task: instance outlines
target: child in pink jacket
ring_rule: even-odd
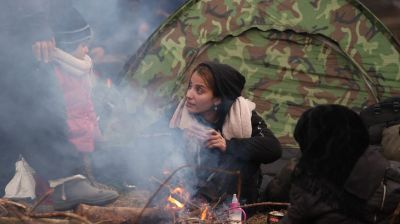
[[[79,17],[75,17],[71,23],[61,24],[55,31],[56,43],[57,47],[52,55],[55,63],[54,71],[63,93],[65,102],[65,108],[67,119],[67,123],[69,130],[69,138],[79,152],[86,153],[94,151],[94,147],[95,139],[100,137],[100,133],[97,118],[92,99],[92,89],[94,80],[93,65],[92,59],[88,55],[89,49],[88,45],[92,35],[89,25]]]

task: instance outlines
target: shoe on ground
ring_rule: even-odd
[[[105,205],[110,203],[116,200],[119,196],[117,192],[113,190],[106,189],[102,189],[92,186],[87,179],[73,179],[66,182],[55,187],[52,197],[53,202],[54,210],[63,211],[73,209],[78,205],[82,203],[83,204],[99,206]]]

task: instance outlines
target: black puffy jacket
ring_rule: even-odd
[[[311,193],[309,189],[305,189],[295,184],[291,185],[290,198],[291,205],[286,216],[279,222],[285,224],[294,223],[298,224],[305,223],[324,224],[343,223],[347,224],[368,223],[389,223],[390,218],[400,201],[400,175],[398,170],[391,168],[388,161],[384,158],[378,150],[370,148],[362,155],[354,167],[349,177],[346,181],[343,189],[335,189],[337,192],[342,191],[350,196],[359,199],[356,201],[361,202],[356,209],[358,215],[349,215],[348,211],[335,200],[328,201],[323,199],[323,192],[328,192],[324,189]]]

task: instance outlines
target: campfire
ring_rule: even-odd
[[[190,194],[182,187],[177,187],[172,189],[170,193],[166,199],[167,203],[165,209],[172,211],[173,223],[217,223],[216,217],[220,217],[226,220],[227,216],[226,212],[225,219],[223,214],[217,214],[215,209],[216,205],[215,204],[212,208],[211,205],[204,201],[194,199],[190,200]]]
[[[172,190],[170,195],[168,196],[167,200],[172,207],[173,208],[178,209],[182,209],[185,207],[185,203],[187,203],[189,199],[189,193],[187,193],[184,189],[180,187],[176,187],[176,188]]]
[[[148,198],[143,207],[122,206],[115,203],[106,207],[101,207],[84,205],[80,205],[74,211],[64,212],[53,212],[43,213],[35,212],[37,207],[51,192],[43,197],[31,206],[24,205],[3,199],[0,199],[0,207],[1,211],[0,220],[1,223],[18,223],[22,222],[37,223],[112,223],[210,223],[253,223],[245,220],[245,214],[243,213],[241,221],[234,221],[230,215],[232,208],[226,202],[225,198],[221,197],[217,202],[210,203],[203,199],[193,198],[189,191],[182,185],[174,186],[168,182],[174,174],[181,169],[192,166],[183,166],[170,173],[164,182],[158,181],[159,185],[158,189]],[[237,209],[259,206],[275,206],[284,207],[289,205],[286,203],[264,202],[260,203],[247,205],[242,205]],[[167,192],[165,196],[159,197],[162,189]],[[133,190],[132,192],[143,196],[141,192],[137,190]]]

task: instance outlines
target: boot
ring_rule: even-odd
[[[100,206],[108,204],[116,200],[119,196],[117,192],[112,190],[100,189],[93,186],[90,183],[87,178],[79,179],[75,179],[69,180],[55,187],[52,197],[54,209],[60,211],[74,209],[77,205],[81,204]]]
[[[101,189],[110,190],[116,191],[115,190],[114,188],[101,183],[96,180],[93,174],[92,167],[92,163],[90,159],[86,153],[82,155],[83,161],[83,165],[81,173],[86,177],[93,187]]]

